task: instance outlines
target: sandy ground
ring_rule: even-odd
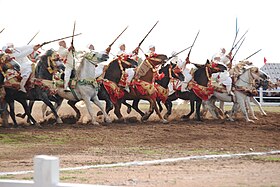
[[[19,120],[24,127],[13,129],[0,128],[0,172],[7,172],[33,169],[33,156],[41,154],[51,155],[60,157],[60,164],[61,168],[114,163],[184,157],[194,155],[222,154],[280,150],[280,121],[279,113],[269,111],[268,116],[261,116],[259,112],[255,114],[260,118],[255,124],[247,123],[240,114],[234,123],[223,120],[206,119],[200,123],[193,121],[180,121],[179,117],[188,110],[177,109],[173,114],[169,124],[159,123],[157,116],[153,114],[149,122],[143,123],[138,122],[132,123],[114,123],[107,125],[102,122],[102,118],[97,118],[101,125],[97,126],[87,124],[88,116],[85,108],[80,107],[84,115],[82,120],[76,123],[72,123],[68,116],[74,114],[66,105],[59,111],[65,123],[61,125],[55,125],[44,123],[42,129],[25,124],[25,120]],[[229,159],[195,160],[152,165],[90,169],[86,170],[64,171],[60,173],[60,181],[65,182],[124,186],[280,186],[280,155],[269,155],[267,156],[254,156]],[[32,179],[32,174],[0,176],[0,179],[23,179],[28,180]],[[36,119],[41,119],[40,106],[39,102],[32,113]],[[139,117],[135,112],[129,115]],[[114,118],[113,112],[109,114]],[[21,111],[20,106],[17,111]],[[49,119],[49,123],[54,121]]]

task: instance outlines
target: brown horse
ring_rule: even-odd
[[[129,86],[130,91],[128,92],[118,85],[125,76],[124,69],[127,68],[127,63],[124,61],[117,60],[119,65],[118,66],[113,64],[117,63],[116,60],[110,63],[104,77],[105,81],[105,87],[110,96],[111,100],[113,103],[115,108],[114,111],[115,115],[121,120],[124,119],[120,111],[121,105],[123,101],[127,100],[142,99],[147,100],[150,104],[149,111],[144,114],[141,119],[142,121],[146,121],[149,117],[153,111],[155,109],[160,119],[165,123],[169,122],[163,118],[156,104],[156,90],[154,86],[155,77],[157,74],[156,67],[161,64],[165,63],[167,59],[167,55],[160,54],[153,57],[148,57],[137,67],[135,75],[132,81]],[[110,67],[114,65],[114,66],[114,68]],[[113,71],[111,73],[110,69]]]

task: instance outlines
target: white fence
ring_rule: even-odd
[[[0,180],[0,187],[101,187],[101,185],[97,185],[77,184],[63,183],[59,183],[59,159],[56,157],[50,156],[40,155],[34,157],[34,181],[18,180]],[[104,186],[102,185],[102,187],[106,187]]]
[[[259,99],[260,104],[263,106],[280,106],[280,101],[279,103],[280,97],[277,97],[265,96],[268,95],[264,93],[276,93],[280,94],[280,90],[263,90],[261,87],[259,90],[259,96],[258,96],[254,98]],[[268,100],[270,101],[267,101]]]

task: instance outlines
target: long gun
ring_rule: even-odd
[[[110,49],[111,47],[122,34],[127,30],[128,26],[115,38],[115,40],[109,45]]]
[[[158,23],[160,21],[157,21],[147,34],[145,36],[138,45],[139,48],[141,45],[150,33]]]
[[[235,37],[232,45],[231,52],[234,48],[233,49],[235,42],[236,41],[239,30],[239,28],[237,26],[237,17],[236,19],[236,26],[235,31],[236,29]]]
[[[72,34],[72,38],[71,45],[74,46],[74,41],[75,29],[76,21],[74,21],[74,25]],[[74,52],[73,49],[72,52]]]
[[[28,45],[32,42],[34,38],[38,35],[39,31],[30,39],[30,41],[26,44]]]
[[[248,31],[248,29],[236,43],[232,48],[230,52],[234,51],[233,50],[244,37],[247,33]]]
[[[242,41],[241,43],[234,54],[230,60],[230,67],[229,68],[233,67],[232,66],[232,62],[235,56],[239,50],[243,43],[246,38],[246,36]]]
[[[5,29],[4,27],[0,32],[0,35]]]
[[[199,30],[193,42],[193,44],[192,44],[189,52],[187,58],[189,58],[191,51],[195,43],[200,31]]]
[[[259,49],[259,50],[255,52],[243,60],[248,60],[248,59],[262,50],[263,49]]]
[[[82,34],[83,33],[78,33],[80,34],[77,34],[65,37],[53,40],[47,42],[43,42],[41,45],[41,47],[44,45],[54,42],[62,40],[73,37],[73,36],[77,36]]]
[[[169,57],[167,61],[171,59],[181,53],[189,49],[190,48],[192,47],[190,46],[184,49],[179,52],[176,53]]]

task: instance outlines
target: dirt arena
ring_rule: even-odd
[[[265,108],[269,116],[261,116],[259,112],[255,112],[259,120],[254,124],[245,122],[240,114],[235,122],[229,122],[225,120],[215,120],[210,118],[198,123],[192,120],[183,122],[179,120],[180,116],[188,111],[188,106],[175,108],[169,124],[162,124],[158,122],[157,116],[153,114],[149,122],[143,123],[138,122],[130,123],[114,123],[107,125],[102,122],[102,118],[97,118],[101,125],[97,127],[87,123],[88,119],[87,112],[84,107],[80,107],[84,115],[81,121],[76,123],[69,123],[73,121],[69,116],[73,114],[69,106],[64,106],[59,112],[65,123],[61,125],[42,124],[43,128],[39,128],[26,125],[24,120],[18,120],[24,127],[13,129],[0,128],[0,172],[7,172],[27,170],[33,170],[33,157],[40,154],[58,156],[62,168],[136,161],[144,161],[160,159],[184,157],[198,155],[212,155],[257,152],[265,152],[275,150],[280,150],[280,108],[275,106],[273,110]],[[280,154],[263,156],[250,156],[234,158],[184,161],[151,165],[89,169],[85,170],[66,171],[60,172],[60,182],[126,186],[280,186]],[[17,175],[0,176],[0,179],[15,179],[32,180],[32,173],[31,174]],[[33,112],[35,119],[41,119],[40,108],[38,103]],[[139,117],[135,112],[129,115]],[[114,118],[114,114],[110,113],[110,117]],[[125,110],[123,115],[127,116]],[[22,111],[19,106],[18,111]],[[49,123],[54,121],[49,119]]]

